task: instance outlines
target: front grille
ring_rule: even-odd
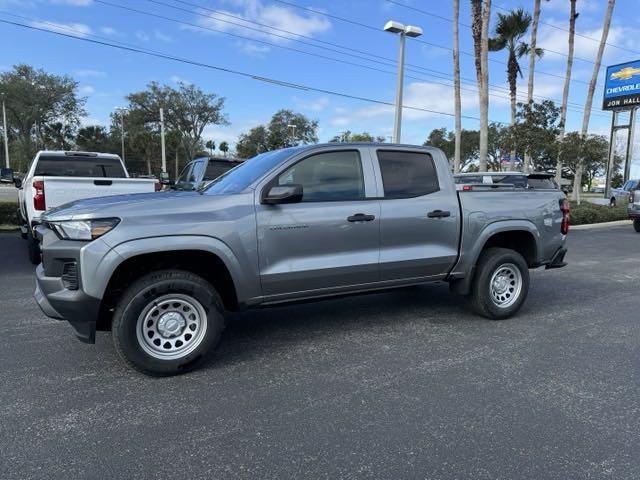
[[[79,286],[78,278],[77,263],[75,262],[68,262],[63,264],[62,282],[66,289],[73,290],[78,290]]]

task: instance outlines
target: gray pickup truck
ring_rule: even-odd
[[[150,375],[170,375],[186,371],[202,363],[220,340],[226,311],[439,281],[449,282],[451,290],[468,298],[472,309],[490,319],[505,319],[519,310],[528,293],[530,267],[564,267],[565,240],[569,225],[568,204],[560,190],[488,189],[471,183],[458,193],[443,152],[435,148],[385,144],[354,143],[296,147],[260,154],[196,191],[115,196],[77,201],[47,212],[36,232],[42,243],[42,263],[38,266],[35,296],[46,316],[69,321],[82,341],[94,344],[96,330],[111,330],[117,351],[130,366]]]

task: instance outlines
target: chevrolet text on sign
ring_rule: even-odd
[[[607,67],[607,70],[603,100],[603,110],[622,109],[626,109],[640,105],[640,60]]]

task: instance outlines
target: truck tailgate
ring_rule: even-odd
[[[156,180],[152,179],[110,178],[101,177],[97,178],[73,177],[34,177],[34,180],[43,180],[44,184],[47,210],[76,200],[88,198],[125,194],[154,192],[155,188]]]

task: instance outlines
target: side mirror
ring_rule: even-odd
[[[22,187],[22,179],[17,177],[14,177],[13,180],[13,182],[15,186],[17,189],[21,189]]]
[[[160,183],[163,185],[172,187],[171,186],[175,185],[175,183],[172,179],[171,181],[169,175],[167,172],[162,172],[160,176]]]
[[[296,184],[290,184],[292,185],[276,186],[272,186],[263,198],[262,203],[274,205],[279,204],[296,203],[301,201],[303,197],[303,189],[302,185]]]

